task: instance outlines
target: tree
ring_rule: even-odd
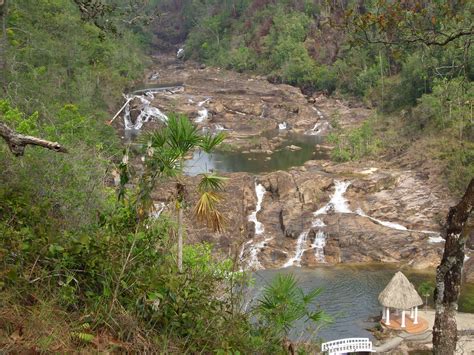
[[[272,332],[271,336],[284,339],[284,343],[289,343],[288,338],[289,333],[296,321],[303,320],[308,321],[320,327],[324,323],[330,322],[331,318],[322,310],[311,310],[311,306],[322,291],[321,287],[310,290],[306,293],[299,287],[297,280],[293,274],[278,274],[271,284],[265,287],[262,298],[260,298],[254,311],[258,319]],[[291,342],[289,348],[293,348]]]
[[[185,156],[195,149],[201,149],[209,153],[224,140],[225,135],[221,133],[214,135],[210,134],[204,135],[199,134],[198,130],[185,115],[170,115],[167,126],[162,129],[145,136],[144,141],[146,147],[145,172],[141,178],[137,203],[137,211],[139,215],[145,215],[152,207],[151,194],[159,178],[177,178],[176,189],[176,206],[178,213],[178,270],[182,272],[182,254],[184,229],[183,224],[183,211],[187,203],[186,185],[182,178],[182,170]],[[218,192],[223,189],[224,178],[213,175],[204,174],[198,188],[200,198],[195,210],[197,218],[204,221],[215,231],[222,231],[224,220],[216,206],[220,200]]]
[[[432,282],[426,281],[422,283],[421,283],[418,288],[418,291],[422,297],[425,297],[425,308],[427,308],[428,304],[428,297],[430,297],[434,290],[434,286]]]
[[[435,296],[435,303],[436,311],[435,322],[433,328],[433,353],[439,355],[449,355],[455,353],[457,340],[457,327],[456,320],[457,304],[460,292],[460,288],[462,280],[462,270],[464,262],[465,252],[465,246],[469,232],[465,226],[468,219],[474,208],[474,179],[472,179],[464,195],[459,203],[455,206],[450,208],[447,219],[447,229],[444,253],[440,264],[437,269]]]

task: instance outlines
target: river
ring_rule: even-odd
[[[394,235],[394,240],[413,240],[413,234],[422,234],[427,232],[412,230],[391,221],[404,221],[415,211],[412,224],[420,225],[433,220],[434,210],[441,210],[431,192],[423,193],[424,181],[412,172],[394,172],[399,182],[399,198],[390,201],[392,190],[385,196],[384,183],[392,180],[383,177],[371,186],[369,177],[377,168],[361,166],[355,176],[352,166],[342,174],[354,180],[351,202],[357,203],[365,197],[367,208],[383,201],[388,217],[370,216],[361,210],[346,206],[342,193],[337,194],[337,182],[334,194],[340,197],[326,202],[318,195],[304,194],[305,184],[322,177],[311,172],[296,186],[297,194],[291,199],[303,199],[300,204],[278,199],[283,189],[275,195],[266,194],[265,189],[258,195],[255,210],[249,209],[247,197],[233,196],[232,205],[243,203],[236,211],[243,214],[233,216],[234,220],[244,219],[255,224],[254,238],[238,241],[249,251],[246,255],[253,265],[264,269],[253,272],[255,283],[250,292],[250,299],[257,299],[263,288],[279,273],[293,272],[297,276],[299,284],[305,290],[320,286],[324,290],[317,300],[317,305],[331,315],[334,321],[317,334],[326,340],[359,336],[372,337],[367,329],[375,324],[368,319],[380,314],[381,308],[376,297],[399,268],[387,263],[372,265],[362,262],[360,266],[322,264],[316,267],[298,267],[303,255],[297,255],[298,247],[312,253],[319,252],[316,261],[324,264],[326,236],[321,231],[322,239],[305,240],[310,230],[304,231],[296,241],[279,234],[284,209],[288,206],[299,212],[289,216],[295,219],[314,205],[311,228],[323,231],[325,226],[321,218],[334,219],[335,213],[365,223],[362,228],[373,227],[374,238],[383,226],[386,237]],[[221,149],[210,155],[196,150],[186,163],[184,173],[191,176],[210,171],[227,173],[244,172],[253,175],[252,189],[264,188],[256,181],[265,174],[280,170],[289,171],[291,167],[302,167],[307,161],[328,160],[327,151],[319,149],[324,140],[321,131],[330,129],[328,109],[323,113],[312,104],[307,103],[294,89],[271,85],[265,81],[237,77],[236,73],[226,73],[212,69],[206,70],[170,71],[173,75],[182,73],[187,82],[185,87],[163,83],[147,94],[138,89],[132,93],[138,97],[143,105],[142,113],[134,123],[130,122],[130,110],[126,108],[124,117],[125,135],[134,137],[151,120],[166,122],[168,113],[178,108],[190,117],[203,130],[227,130],[235,144],[249,131],[247,138],[257,146],[261,137],[267,140],[277,138],[280,142],[275,149]],[[269,241],[279,241],[285,242],[273,245],[276,251],[286,254],[293,266],[282,269],[264,270],[265,266],[259,259],[259,254]],[[424,253],[424,248],[433,250],[442,246],[441,241],[430,235],[417,237],[414,248],[418,254]],[[460,302],[460,311],[473,312],[474,286],[469,284],[464,286]],[[404,270],[405,275],[416,285],[423,281],[434,279],[432,267],[430,274]],[[313,336],[305,331],[305,325],[299,322],[291,335],[295,339]],[[239,232],[239,225],[235,223],[235,228],[230,231],[230,239],[236,240],[244,234]],[[262,219],[262,214],[270,213],[279,202],[282,206],[279,212]],[[397,205],[397,200],[408,206],[391,213],[390,206]],[[333,189],[326,185],[325,189],[319,188],[319,193],[327,195]],[[333,232],[330,238],[343,240],[344,235]],[[397,244],[393,245],[390,255],[396,254]],[[330,173],[335,183],[339,173]],[[296,249],[279,249],[283,244]],[[362,239],[363,235],[358,232],[353,237]],[[403,181],[411,188],[405,192]],[[339,223],[342,228],[346,223],[342,219]],[[347,250],[353,243],[343,246]],[[363,250],[356,251],[364,257]],[[425,254],[428,261],[432,254]],[[276,220],[270,223],[270,217]],[[166,72],[161,73],[166,79]],[[427,196],[431,199],[423,200]]]

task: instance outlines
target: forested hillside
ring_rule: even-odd
[[[0,352],[126,352],[232,354],[313,354],[321,349],[322,330],[336,322],[357,324],[347,329],[339,323],[326,334],[327,338],[368,333],[364,320],[377,320],[372,334],[388,337],[379,328],[377,294],[395,269],[428,272],[417,277],[427,301],[433,294],[434,269],[442,259],[448,208],[460,198],[474,175],[474,100],[473,2],[274,0],[0,0]],[[468,283],[459,302],[463,312],[472,311],[474,241],[468,241],[474,182],[448,221],[449,236],[456,239],[456,275],[446,270],[453,300],[446,309],[457,309],[462,270]],[[205,170],[194,173],[187,168],[194,163]],[[334,290],[326,294],[319,282]]]
[[[416,161],[416,155],[409,148],[415,145],[417,153],[426,152],[421,160],[430,159],[430,165],[438,165],[451,189],[458,192],[464,189],[474,173],[474,138],[472,110],[474,69],[472,41],[472,2],[460,1],[453,3],[413,1],[400,2],[372,1],[316,1],[308,0],[174,1],[168,0],[159,5],[163,14],[156,32],[168,34],[167,40],[179,43],[185,40],[187,57],[213,65],[235,70],[265,74],[270,81],[287,83],[301,87],[304,93],[321,92],[361,102],[378,110],[378,118],[371,121],[369,131],[376,129],[381,149],[390,152],[390,156],[406,153]],[[361,155],[355,145],[366,140],[360,132],[353,132],[349,141],[343,137],[332,137],[338,147],[333,156],[338,160],[358,159]],[[362,155],[375,149],[365,149]]]

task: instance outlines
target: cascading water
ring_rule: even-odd
[[[264,244],[273,238],[267,238],[256,243],[253,239],[245,243],[242,247],[240,254],[240,261],[243,263],[246,249],[248,249],[248,254],[247,267],[253,269],[261,269],[262,267],[261,263],[259,262],[258,255],[263,247],[266,245]],[[264,196],[266,191],[264,185],[255,183],[255,189],[257,200],[256,209],[248,216],[248,220],[254,223],[255,227],[255,236],[263,235],[264,229],[264,225],[258,220],[257,215],[261,209]]]
[[[151,214],[151,218],[154,219],[158,219],[166,206],[167,205],[163,202],[158,202],[160,203],[154,203],[154,210]]]
[[[350,181],[335,181],[335,191],[329,202],[325,206],[314,212],[314,216],[323,215],[321,214],[326,214],[332,209],[334,209],[334,212],[343,213],[352,213],[347,204],[347,200],[345,199],[344,194],[347,190],[351,183]]]
[[[215,124],[214,127],[215,127],[215,131],[227,131],[230,129],[225,128],[223,125],[219,124]]]
[[[208,110],[204,106],[210,99],[208,98],[198,103],[198,112],[198,117],[193,120],[197,123],[201,123],[208,119]]]
[[[259,235],[263,233],[264,231],[264,225],[260,222],[258,221],[257,216],[258,213],[261,209],[262,204],[264,196],[264,195],[266,191],[263,185],[255,183],[255,188],[257,199],[256,210],[249,215],[248,220],[254,223],[255,227],[255,235]]]
[[[317,109],[317,108],[313,106],[312,108],[317,114],[320,119],[324,119],[324,116],[321,111]]]
[[[278,124],[278,129],[281,130],[286,130],[288,127],[287,122],[283,122]]]
[[[350,181],[335,181],[335,191],[330,200],[325,206],[314,212],[314,216],[326,214],[331,210],[340,213],[352,213],[347,205],[347,201],[344,196],[344,194],[350,185]],[[316,233],[314,241],[309,248],[314,250],[316,260],[321,263],[325,262],[324,251],[324,247],[326,243],[326,234],[320,229],[326,225],[324,223],[319,217],[312,222],[312,228],[319,228]],[[296,245],[295,256],[289,259],[284,265],[284,267],[292,266],[293,265],[300,266],[300,262],[303,254],[306,250],[304,246],[307,242],[307,237],[309,233],[309,230],[302,232],[298,238]]]
[[[295,253],[294,257],[290,258],[283,266],[284,267],[294,266],[292,265],[300,266],[301,260],[302,257],[305,251],[306,251],[305,246],[307,242],[307,238],[309,233],[309,230],[305,231],[304,231],[299,235],[297,240]]]
[[[360,216],[368,218],[373,221],[377,222],[377,223],[386,227],[389,228],[397,230],[407,231],[408,229],[404,226],[397,223],[385,221],[383,221],[369,216],[360,208],[356,210],[356,214],[358,214]]]
[[[317,261],[321,263],[325,263],[324,246],[325,248],[326,242],[326,236],[323,230],[318,230],[318,232],[316,233],[314,241],[311,247],[314,249],[315,253],[315,257]]]
[[[168,122],[168,117],[157,108],[150,105],[154,97],[152,93],[148,92],[144,95],[134,95],[127,97],[128,103],[125,108],[124,119],[124,126],[126,130],[140,130],[145,122],[149,122],[151,119],[156,118],[160,120],[164,123]],[[135,122],[131,121],[130,108],[130,103],[135,98],[139,99],[143,107]]]

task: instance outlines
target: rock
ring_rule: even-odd
[[[290,146],[285,147],[286,150],[295,151],[301,150],[302,148],[298,146],[294,145],[290,145]]]
[[[225,112],[225,108],[223,104],[219,101],[218,102],[214,102],[210,104],[210,111],[214,114],[220,114],[224,112]]]

